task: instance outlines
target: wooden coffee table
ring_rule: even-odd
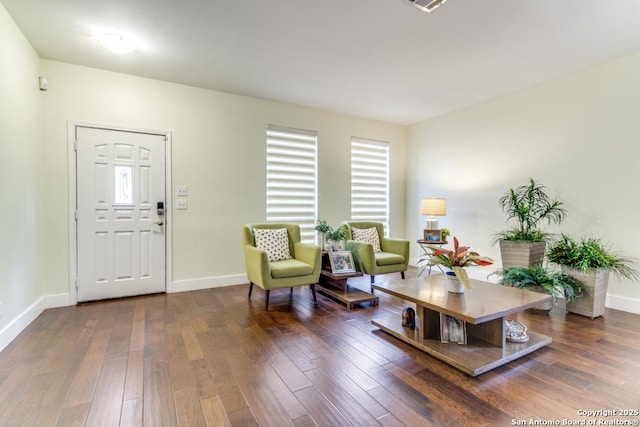
[[[473,376],[481,374],[532,352],[551,343],[551,337],[528,331],[529,341],[524,343],[506,342],[505,319],[509,315],[537,305],[551,299],[550,295],[537,293],[471,279],[471,289],[466,289],[464,294],[456,294],[446,291],[446,278],[443,274],[399,281],[392,280],[388,283],[372,285],[374,289],[416,304],[417,331],[402,326],[402,320],[400,315],[372,320],[372,324],[393,336]],[[441,330],[440,323],[441,313],[465,321],[467,344],[443,343],[440,336]]]

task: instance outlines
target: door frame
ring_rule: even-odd
[[[165,262],[165,292],[169,293],[173,291],[172,280],[172,209],[171,150],[171,132],[127,127],[101,123],[69,120],[67,127],[68,153],[68,192],[69,220],[68,224],[69,234],[69,305],[77,305],[77,229],[76,217],[77,205],[77,168],[76,127],[85,127],[109,130],[159,135],[165,137]]]

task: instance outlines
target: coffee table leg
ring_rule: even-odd
[[[418,314],[420,323],[419,328],[419,337],[423,339],[440,339],[440,314],[436,311],[430,309],[426,307],[418,306],[417,305],[416,310]]]
[[[467,324],[467,335],[472,336],[499,347],[505,347],[505,318],[499,318],[477,325]]]

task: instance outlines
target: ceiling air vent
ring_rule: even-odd
[[[430,13],[446,2],[448,0],[407,0],[410,2],[416,7],[421,10]]]

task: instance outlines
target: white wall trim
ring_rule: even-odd
[[[46,309],[71,305],[69,302],[69,295],[66,294],[45,296],[41,298],[29,307],[0,331],[0,352],[4,349],[25,329]]]
[[[87,122],[70,120],[67,127],[68,151],[68,162],[69,230],[69,305],[77,304],[76,278],[77,274],[77,239],[75,213],[76,209],[77,174],[75,142],[76,127],[88,127],[112,130],[152,134],[164,136],[166,140],[165,149],[165,217],[166,249],[165,259],[166,263],[165,270],[166,278],[165,292],[172,292],[172,270],[173,264],[172,257],[173,253],[172,236],[173,211],[172,206],[172,135],[170,131],[139,129],[94,122]]]
[[[173,281],[171,288],[173,290],[166,292],[182,292],[221,287],[244,284],[248,284],[249,282],[246,274],[239,274],[235,275],[231,275],[192,279]]]
[[[606,299],[605,306],[609,308],[636,314],[640,314],[640,300],[623,296],[615,295],[608,294]]]

